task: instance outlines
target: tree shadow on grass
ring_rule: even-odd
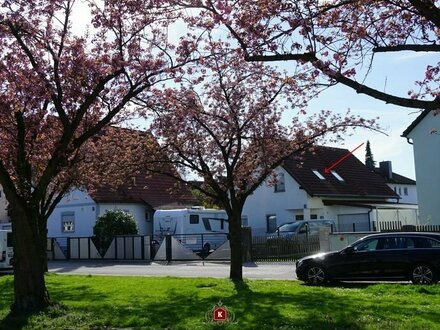
[[[228,292],[207,296],[200,294],[189,296],[184,292],[174,288],[167,291],[166,298],[156,303],[149,302],[136,304],[135,298],[125,306],[113,307],[107,304],[96,304],[90,307],[92,315],[102,315],[102,323],[95,324],[96,326],[139,327],[162,329],[178,329],[183,328],[204,329],[215,329],[219,328],[232,329],[275,329],[279,328],[288,329],[334,329],[334,328],[355,330],[363,328],[356,321],[356,316],[362,313],[352,299],[339,300],[337,304],[339,309],[345,313],[333,316],[334,306],[330,302],[338,300],[337,296],[327,292],[313,293],[294,295],[281,292],[254,292],[246,282],[233,282],[234,292]],[[221,326],[206,321],[205,316],[220,301],[235,314],[237,324],[225,324]],[[290,309],[302,311],[299,315],[289,313]],[[112,320],[118,320],[118,324],[113,323]],[[130,315],[137,315],[134,320]],[[345,315],[351,315],[347,319]],[[208,286],[204,287],[209,290]]]
[[[0,311],[9,311],[2,319],[0,313],[0,329],[4,330],[28,328],[32,329],[36,328],[41,329],[45,329],[45,322],[49,329],[56,329],[65,328],[66,322],[72,329],[76,328],[74,324],[68,324],[76,322],[79,319],[83,319],[84,322],[87,322],[87,317],[80,312],[72,313],[72,309],[59,301],[79,301],[86,297],[91,301],[99,301],[103,299],[107,299],[109,296],[103,293],[89,285],[79,285],[74,283],[70,286],[55,287],[51,287],[49,291],[52,303],[49,307],[25,313],[18,314],[10,311],[10,308],[14,300],[13,279],[12,277],[0,284],[1,299],[0,300]],[[62,322],[60,328],[55,324]]]
[[[283,329],[340,329],[361,330],[368,327],[363,320],[371,326],[373,318],[379,320],[378,328],[387,328],[387,324],[395,327],[400,324],[400,317],[411,315],[414,311],[409,303],[396,304],[394,297],[386,298],[387,287],[354,286],[334,288],[299,286],[295,283],[287,283],[283,286],[274,286],[271,281],[263,281],[256,284],[252,281],[221,281],[206,279],[193,282],[171,278],[169,284],[165,283],[163,291],[158,294],[151,290],[151,281],[135,282],[136,289],[127,296],[119,296],[95,286],[94,281],[79,281],[77,277],[71,284],[59,286],[54,282],[50,289],[52,298],[68,306],[65,310],[61,308],[54,312],[50,310],[44,312],[55,319],[50,323],[44,329],[75,328],[83,328],[100,329],[105,327],[155,329]],[[206,319],[210,310],[220,302],[235,314],[235,324],[218,325]],[[426,319],[433,323],[440,318],[440,312],[431,310],[418,317],[418,320]],[[70,318],[58,327],[55,318],[61,319],[66,317],[63,312],[83,315],[81,319]],[[0,324],[0,328],[11,329],[18,328],[7,326],[13,324],[9,318]],[[32,327],[36,320],[22,318],[22,324]],[[405,292],[399,291],[402,299],[406,299]],[[150,299],[156,293],[157,300]],[[396,323],[387,323],[388,319]],[[433,293],[437,290],[427,290]],[[80,322],[71,324],[66,322]]]

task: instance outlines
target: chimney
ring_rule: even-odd
[[[392,179],[392,165],[391,161],[383,161],[379,163],[380,171],[383,176],[385,176],[386,179]]]

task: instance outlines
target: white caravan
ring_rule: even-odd
[[[153,222],[154,235],[161,241],[165,235],[172,235],[182,243],[190,246],[194,250],[200,250],[209,251],[216,248],[226,240],[226,235],[228,232],[228,218],[225,210],[210,209],[198,208],[173,209],[169,210],[157,210],[154,214],[154,224]]]
[[[0,230],[0,269],[5,268],[10,268],[12,267],[11,260],[13,257],[12,236],[12,232],[9,230]]]

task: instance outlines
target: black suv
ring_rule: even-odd
[[[319,285],[332,280],[370,281],[375,280],[409,280],[417,284],[432,284],[438,281],[440,274],[440,234],[434,233],[406,232],[398,233],[383,233],[366,236],[340,251],[317,254],[300,259],[296,263],[296,272],[298,279],[313,285]]]

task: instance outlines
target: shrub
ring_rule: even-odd
[[[98,218],[95,225],[93,229],[94,235],[96,236],[97,242],[99,246],[98,248],[102,254],[107,250],[113,239],[115,235],[134,235],[138,234],[138,230],[136,222],[132,214],[130,214],[121,210],[110,210],[103,215]]]

